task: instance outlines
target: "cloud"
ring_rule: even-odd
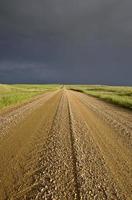
[[[48,74],[46,78],[50,81],[61,80],[59,81],[84,82],[106,82],[119,84],[121,83],[132,84],[129,74],[132,73],[131,65],[132,66],[131,52],[132,50],[132,25],[132,11],[131,13],[132,2],[128,0],[110,0],[75,0],[36,0],[11,0],[0,0],[0,30],[2,30],[0,33],[0,72],[4,73],[4,75],[0,77],[2,81],[8,81],[11,75],[7,73],[9,70],[15,72],[12,79],[18,81],[19,77],[24,80],[29,79],[33,81],[32,77],[37,76],[37,80],[45,80],[45,74]],[[126,78],[124,81],[123,78],[124,70],[126,70]],[[23,66],[27,74],[22,73]]]

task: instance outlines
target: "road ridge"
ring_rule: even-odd
[[[68,101],[68,109],[69,119],[70,127],[70,131],[69,135],[70,133],[71,147],[72,156],[73,164],[73,169],[75,181],[76,193],[77,197],[76,195],[76,200],[80,200],[81,199],[80,194],[80,189],[79,191],[80,185],[78,180],[78,176],[77,173],[78,175],[77,168],[77,163],[76,150],[74,145],[75,141],[74,135],[73,134],[74,130],[73,132],[73,125],[72,121],[73,121],[72,117],[71,108],[69,100]]]

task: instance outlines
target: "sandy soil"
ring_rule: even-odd
[[[58,91],[45,94],[38,99],[30,103],[12,111],[4,115],[0,116],[0,200],[39,200],[43,199],[48,200],[131,200],[132,198],[132,112],[109,104],[78,92],[63,89]]]

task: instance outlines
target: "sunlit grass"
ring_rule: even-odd
[[[70,86],[71,89],[80,90],[80,92],[84,92],[85,93],[96,97],[104,100],[111,103],[116,104],[120,106],[121,106],[132,109],[132,87],[118,86],[112,86],[90,85],[78,85],[74,86]]]
[[[10,106],[19,104],[23,102],[25,102],[31,99],[31,98],[43,93],[47,91],[55,90],[56,89],[60,87],[59,85],[43,85],[25,84],[16,84],[14,85],[0,84],[0,109],[2,109]]]

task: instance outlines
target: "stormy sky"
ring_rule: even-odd
[[[132,85],[132,0],[0,0],[0,83],[54,83],[78,83],[101,84]]]

